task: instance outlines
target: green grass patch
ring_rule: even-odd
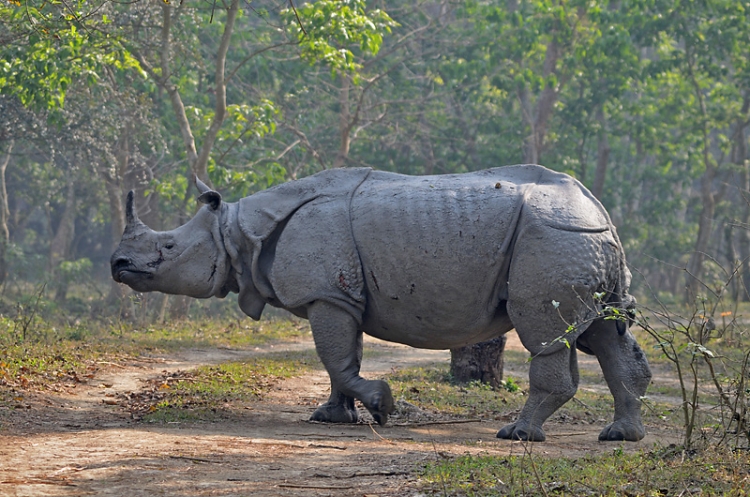
[[[167,373],[150,381],[148,388],[122,397],[122,404],[126,405],[136,419],[141,419],[146,422],[209,421],[224,417],[245,406],[247,402],[259,400],[277,382],[281,379],[299,375],[319,366],[319,362],[313,351],[274,353],[254,359],[200,367],[193,370]]]
[[[110,363],[117,363],[145,355],[152,356],[188,348],[215,347],[248,348],[270,343],[296,340],[310,333],[307,322],[296,319],[276,319],[258,321],[227,319],[205,319],[194,321],[177,321],[164,324],[141,327],[125,322],[76,321],[69,324],[52,323],[37,315],[12,318],[0,315],[0,400],[14,395],[15,391],[33,389],[40,390],[61,388],[67,384],[84,382]]]
[[[0,399],[8,396],[10,392],[25,390],[53,390],[87,381],[105,364],[122,359],[123,355],[114,349],[100,350],[83,343],[58,342],[54,343],[36,343],[15,344],[0,346]]]
[[[508,384],[519,388],[513,392],[506,390],[493,390],[491,386],[480,382],[474,382],[464,385],[454,384],[449,373],[449,365],[445,363],[438,363],[425,367],[405,368],[390,374],[385,378],[390,385],[395,398],[404,400],[421,408],[456,416],[493,419],[502,412],[520,408],[526,398],[522,393],[525,384],[513,378],[506,378]]]
[[[578,458],[544,457],[529,454],[506,457],[482,456],[465,456],[426,465],[421,475],[424,489],[438,495],[451,496],[540,496],[559,495],[582,496],[655,496],[678,495],[727,496],[746,496],[750,474],[750,457],[747,453],[719,452],[715,451],[689,455],[672,449],[627,454],[617,447],[611,454]]]
[[[195,347],[216,347],[247,348],[275,342],[295,340],[310,334],[309,324],[303,320],[294,318],[286,319],[277,318],[255,322],[248,319],[205,319],[194,321],[178,321],[143,327],[124,325],[110,326],[109,333],[104,330],[102,339],[106,339],[107,334],[111,337],[108,341],[127,343],[130,348],[138,350],[151,350],[170,351]]]

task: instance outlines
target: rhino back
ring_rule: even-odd
[[[499,169],[464,175],[410,177],[374,171],[356,192],[351,203],[351,219],[354,238],[361,260],[367,290],[364,330],[379,337],[422,347],[443,348],[480,339],[495,315],[495,310],[506,292],[508,252],[522,203],[524,183],[510,182]]]
[[[567,231],[590,232],[602,232],[614,229],[603,206],[580,182],[568,175],[537,166],[523,166],[537,168],[540,172],[532,187],[528,189],[524,203],[524,223],[532,223],[551,227]]]
[[[580,184],[568,176],[539,166],[508,166],[468,174],[413,177],[375,171],[359,187],[352,198],[351,219],[354,238],[361,260],[366,291],[366,307],[363,326],[366,332],[382,338],[427,348],[446,348],[484,340],[498,333],[493,328],[501,301],[508,300],[507,280],[515,233],[526,223],[543,224],[571,231],[601,231],[609,228],[606,212]]]

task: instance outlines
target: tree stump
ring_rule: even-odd
[[[466,383],[475,380],[490,384],[495,389],[500,388],[503,375],[503,367],[504,363],[503,354],[506,339],[504,335],[494,339],[476,344],[451,350],[451,363],[450,372],[454,380],[460,383]]]

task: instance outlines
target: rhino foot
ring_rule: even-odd
[[[622,420],[618,420],[606,426],[600,433],[598,440],[601,441],[639,441],[645,437],[645,430],[641,423],[633,423]]]
[[[357,423],[359,419],[359,415],[356,408],[350,408],[344,405],[327,402],[317,408],[315,412],[310,416],[310,421],[326,422],[331,423]]]
[[[502,439],[527,441],[542,442],[546,440],[546,436],[544,432],[541,428],[537,428],[525,427],[527,428],[517,427],[517,423],[512,423],[501,428],[495,437]]]
[[[381,380],[375,380],[373,391],[368,402],[362,401],[365,405],[375,421],[381,426],[385,425],[388,419],[388,415],[394,411],[394,402],[390,388],[386,382]]]

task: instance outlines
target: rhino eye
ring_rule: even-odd
[[[174,243],[168,243],[164,245],[165,249],[170,250],[174,248]]]

